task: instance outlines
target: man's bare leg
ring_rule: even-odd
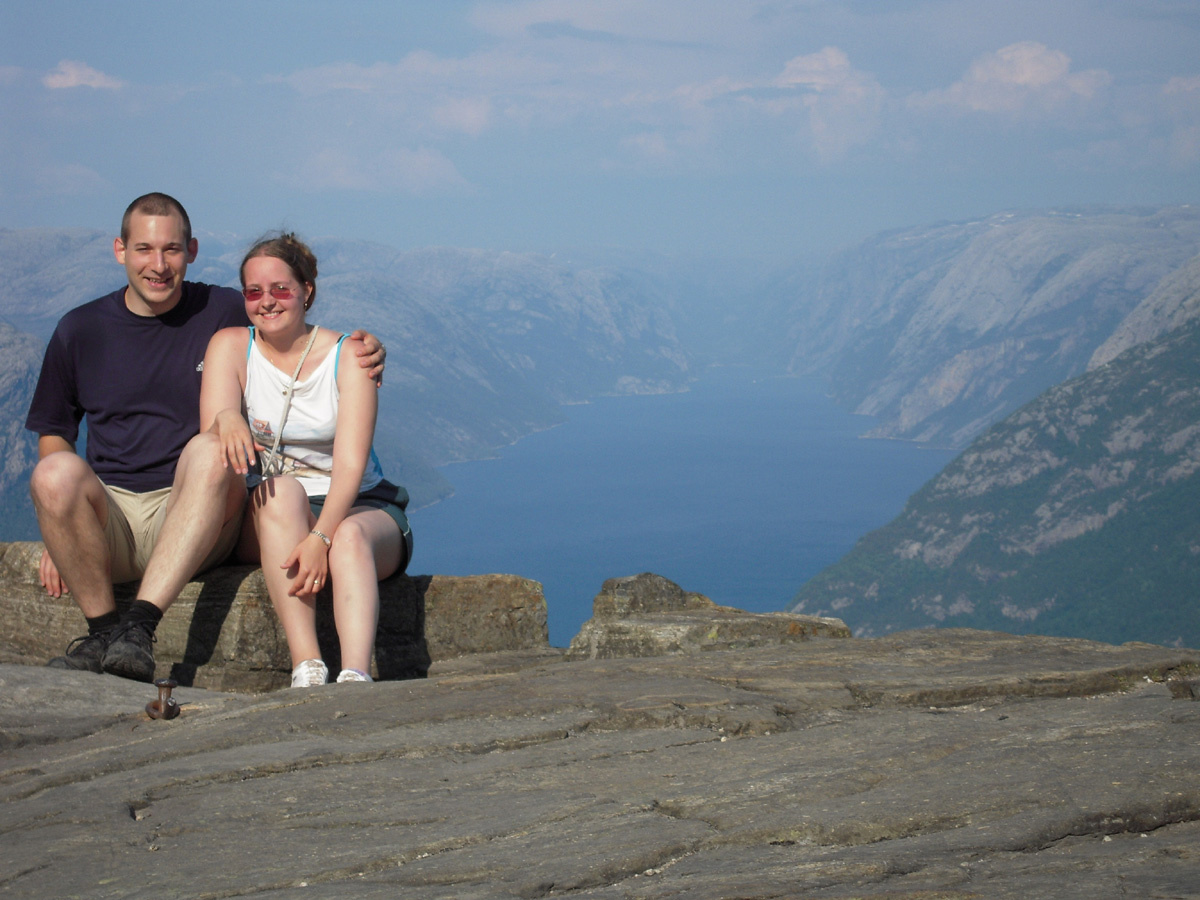
[[[103,484],[84,460],[72,452],[50,453],[38,463],[31,477],[30,488],[45,548],[58,574],[86,618],[94,618],[115,610],[111,577],[111,559],[104,531],[108,516],[107,498]]]
[[[31,478],[30,489],[45,547],[40,565],[41,583],[52,596],[59,597],[65,585],[88,621],[88,634],[72,642],[64,655],[50,659],[51,667],[96,672],[102,672],[102,658],[117,622],[111,577],[112,562],[105,533],[109,513],[106,493],[103,485],[87,463],[72,451],[48,453],[36,466]]]
[[[137,680],[152,681],[155,673],[153,647],[155,629],[161,617],[213,550],[226,523],[241,518],[245,495],[244,478],[223,465],[218,437],[205,433],[190,440],[179,459],[162,527],[157,538],[139,588],[138,597],[125,612],[103,655],[102,665],[105,672]]]

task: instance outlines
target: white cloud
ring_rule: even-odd
[[[1018,114],[1029,111],[1042,112],[1058,109],[1072,102],[1090,100],[1111,82],[1111,77],[1103,70],[1095,69],[1072,73],[1068,55],[1032,40],[1009,45],[975,60],[963,78],[946,89],[913,95],[909,104],[919,108],[948,107],[978,112]]]
[[[434,147],[444,137],[460,134],[478,137],[503,128],[552,132],[581,128],[594,136],[595,162],[617,157],[707,167],[731,153],[741,158],[749,130],[763,125],[787,130],[822,159],[837,158],[876,135],[885,93],[873,75],[854,68],[843,51],[833,46],[786,62],[772,52],[759,58],[738,45],[762,43],[761,9],[731,5],[723,0],[668,0],[647,6],[643,0],[520,0],[506,3],[481,3],[472,9],[471,21],[496,39],[475,51],[453,58],[420,49],[397,60],[362,65],[347,61],[295,71],[274,79],[307,98],[323,98],[348,117],[387,126]]]
[[[423,194],[447,190],[466,190],[469,185],[452,163],[436,150],[422,147],[417,149],[386,149],[370,155],[336,148],[327,148],[314,152],[286,181],[304,189],[325,190],[329,189],[373,192]]]
[[[873,75],[854,68],[845,52],[836,47],[826,47],[816,53],[795,57],[786,63],[783,70],[770,84],[779,92],[760,103],[776,115],[799,109],[806,115],[810,138],[818,155],[825,160],[841,157],[852,147],[869,141],[877,130],[880,112],[886,99],[886,93]]]
[[[635,91],[622,100],[627,107],[662,108],[664,121],[669,120],[668,109],[673,107],[683,112],[686,126],[674,135],[681,136],[693,147],[722,132],[735,133],[748,126],[743,113],[748,110],[761,122],[763,116],[795,129],[821,159],[828,161],[844,156],[850,148],[869,141],[878,130],[880,113],[886,101],[886,93],[873,75],[854,68],[844,50],[829,46],[817,52],[790,59],[776,76],[737,79],[724,75],[707,81],[680,84],[658,94],[649,89]]]
[[[805,160],[842,161],[856,149],[875,146],[885,153],[922,144],[924,123],[904,121],[903,110],[952,111],[1031,120],[1062,135],[1062,124],[1088,125],[1093,140],[1111,137],[1118,109],[1107,70],[1074,70],[1068,54],[1036,41],[1017,42],[977,57],[960,79],[941,90],[904,97],[890,93],[874,73],[856,67],[845,50],[835,45],[791,57],[767,51],[758,57],[741,45],[754,17],[746,11],[724,13],[735,36],[728,40],[701,16],[664,17],[661,7],[626,0],[520,0],[477,6],[471,16],[496,39],[458,57],[417,50],[397,60],[364,65],[348,61],[295,71],[274,80],[292,87],[304,103],[320,102],[330,114],[404,136],[401,143],[439,149],[444,167],[463,147],[441,142],[464,134],[479,139],[493,132],[538,132],[549,137],[538,146],[553,146],[555,134],[585,132],[590,139],[565,142],[599,166],[646,162],[690,169],[720,167],[737,158],[739,166],[757,133],[763,157],[777,156],[781,140]],[[1170,88],[1178,94],[1195,94],[1184,78]],[[1188,154],[1189,133],[1181,129],[1179,157]],[[677,15],[682,7],[674,0],[662,0]],[[705,0],[697,8],[714,9]]]
[[[848,84],[860,84],[866,79],[852,68],[846,54],[837,47],[827,47],[816,53],[793,58],[786,63],[783,72],[773,80],[777,86],[784,87],[796,86],[809,88],[818,92],[841,89]]]
[[[124,86],[124,82],[118,79],[100,72],[81,62],[70,60],[59,61],[57,68],[41,79],[44,86],[51,89],[62,89],[80,87],[88,87],[98,89],[118,90]]]

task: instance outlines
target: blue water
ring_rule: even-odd
[[[947,464],[953,453],[899,442],[860,439],[872,420],[840,411],[813,380],[763,376],[748,369],[713,369],[683,394],[612,398],[566,408],[567,424],[522,439],[495,459],[449,465],[442,470],[456,488],[453,497],[411,514],[417,544],[409,573],[468,574],[511,573],[542,582],[548,606],[551,645],[565,647],[590,615],[592,601],[605,579],[652,571],[723,604],[753,611],[782,611],[805,581],[848,551],[860,536],[896,517],[909,495]]]

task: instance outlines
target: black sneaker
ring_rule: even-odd
[[[102,658],[102,668],[104,672],[139,681],[150,682],[154,680],[155,664],[152,645],[156,640],[151,626],[146,622],[121,623],[114,629]]]
[[[98,674],[102,673],[102,661],[115,627],[76,638],[68,646],[64,655],[53,658],[47,662],[46,666],[59,669],[94,672]]]

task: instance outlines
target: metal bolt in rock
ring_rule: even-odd
[[[171,696],[172,689],[178,686],[174,679],[157,679],[154,683],[158,688],[158,698],[147,703],[145,708],[148,715],[154,719],[171,719],[179,715],[180,708],[177,700]]]

